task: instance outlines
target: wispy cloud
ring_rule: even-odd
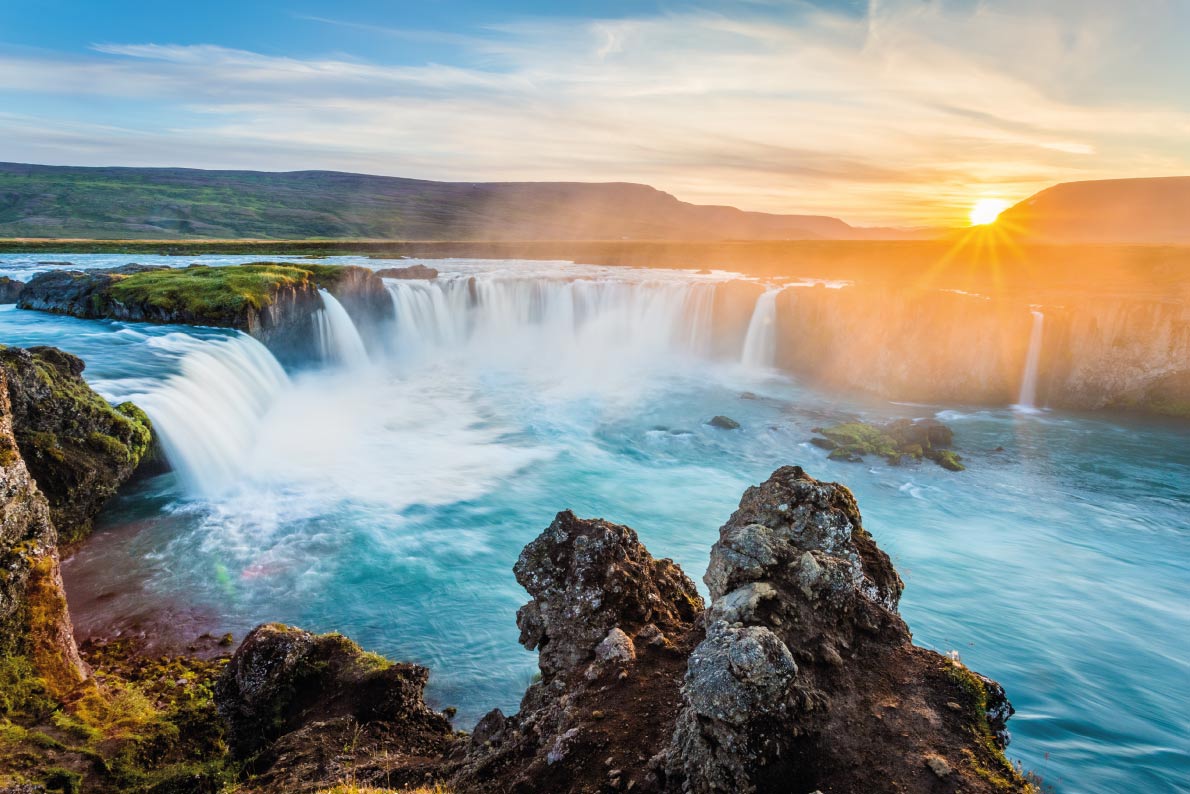
[[[86,109],[95,141],[85,146],[88,126],[70,126],[69,136],[38,136],[25,124],[0,116],[0,158],[69,162],[112,162],[276,168],[338,168],[444,179],[567,179],[644,181],[693,200],[770,210],[833,213],[864,223],[920,223],[961,218],[974,195],[1020,197],[1058,180],[1190,172],[1190,97],[1183,91],[1190,60],[1168,29],[1190,23],[1190,10],[1178,0],[1152,0],[1140,14],[1109,2],[993,3],[873,1],[866,16],[833,14],[804,5],[774,4],[747,18],[702,12],[613,20],[518,20],[476,37],[449,37],[470,56],[466,64],[395,66],[337,57],[287,58],[209,45],[100,44],[86,57],[23,53],[0,55],[0,91],[19,114],[24,100],[41,106],[48,97]],[[157,122],[122,134],[118,114],[103,111],[105,101],[148,102]],[[42,126],[64,129],[61,110],[41,116]],[[1139,40],[1147,49],[1143,72],[1131,57]]]

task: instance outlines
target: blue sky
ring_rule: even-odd
[[[565,179],[644,181],[693,201],[775,211],[829,213],[860,223],[957,223],[973,200],[992,195],[1014,200],[1060,180],[1190,173],[1190,57],[1181,39],[1190,28],[1190,1],[1152,0],[1130,7],[1112,0],[883,0],[706,2],[434,2],[223,0],[184,3],[78,0],[6,0],[0,6],[0,160],[90,165],[170,165],[278,170],[325,168],[463,181]]]

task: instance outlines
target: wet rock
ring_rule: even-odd
[[[742,426],[738,422],[726,416],[721,415],[717,415],[707,422],[708,425],[718,428],[730,430],[734,429],[738,429]]]
[[[820,435],[809,439],[813,445],[830,451],[829,459],[847,462],[863,462],[865,454],[880,456],[893,465],[899,464],[906,458],[916,460],[928,459],[949,470],[960,471],[964,469],[959,455],[949,448],[953,445],[953,431],[941,422],[930,418],[917,420],[899,419],[880,425],[857,421],[847,422],[827,427],[814,428],[812,432]]]
[[[440,272],[434,268],[421,264],[416,264],[411,266],[396,268],[383,268],[375,271],[377,275],[383,278],[429,280],[436,279]]]
[[[25,285],[24,282],[7,277],[0,277],[0,304],[11,304],[17,302]]]

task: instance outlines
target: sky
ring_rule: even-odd
[[[204,0],[3,0],[0,4],[0,160],[70,165],[174,166],[268,170],[330,169],[453,181],[626,181],[647,183],[687,200],[774,212],[834,215],[855,224],[908,226],[964,223],[971,205],[983,197],[1016,201],[1059,181],[1190,174],[1190,0],[819,0],[707,0],[697,3],[614,0],[584,2],[425,0]]]

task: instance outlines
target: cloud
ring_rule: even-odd
[[[0,116],[1,158],[84,162],[102,152],[106,162],[144,163],[150,151],[156,164],[269,168],[340,168],[419,177],[466,180],[569,179],[648,182],[690,200],[777,211],[835,214],[855,222],[908,224],[960,220],[974,196],[994,193],[1015,200],[1056,181],[1190,172],[1190,102],[1179,81],[1190,61],[1167,28],[1189,15],[1175,0],[1150,0],[1166,14],[1135,14],[1108,2],[1000,3],[872,0],[867,15],[842,15],[803,4],[755,4],[747,17],[705,11],[611,20],[525,19],[450,42],[467,53],[467,64],[390,65],[336,57],[280,57],[210,45],[99,44],[85,57],[42,53],[0,54],[0,93],[25,124]],[[125,127],[118,116],[122,102],[148,106],[149,126]],[[1139,40],[1148,48],[1145,73],[1128,58]],[[29,131],[37,122],[71,134],[40,139]],[[22,110],[57,98],[56,112]],[[71,118],[71,107],[87,108],[88,118]],[[1132,88],[1144,76],[1142,96]]]

